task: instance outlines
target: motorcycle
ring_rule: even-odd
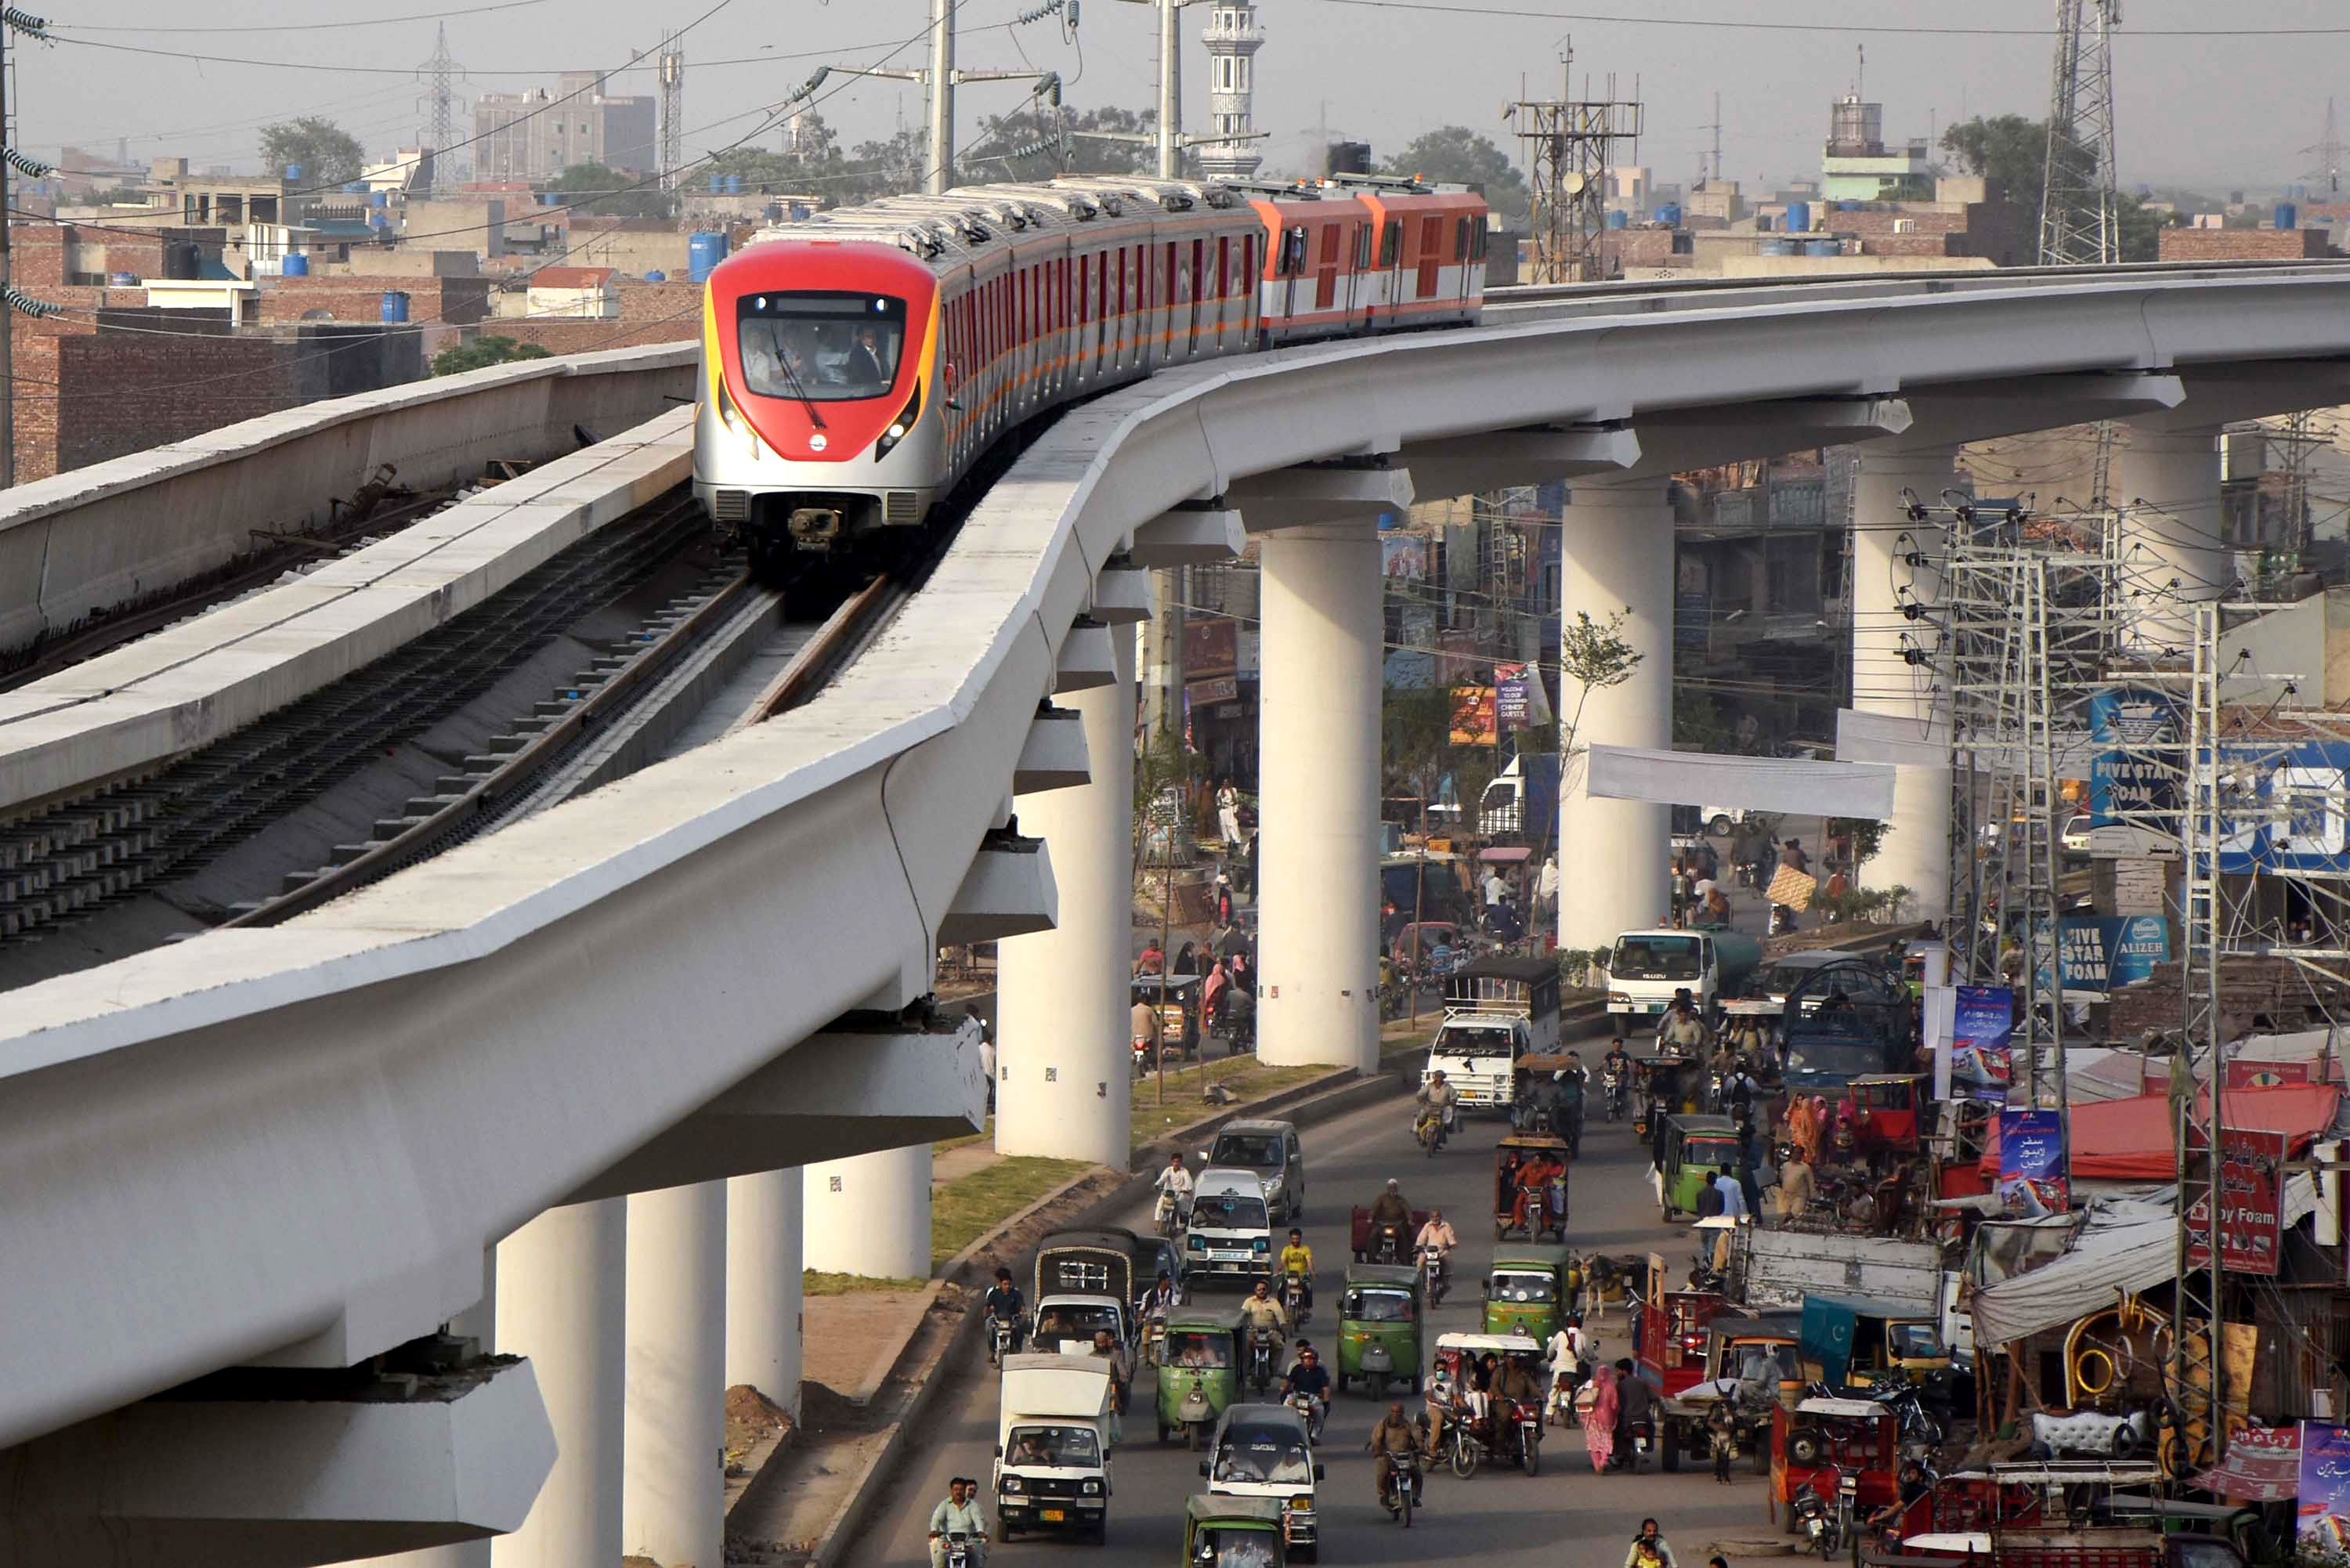
[[[1621,1074],[1611,1068],[1603,1073],[1604,1096],[1607,1120],[1612,1123],[1620,1119],[1625,1108],[1625,1089]]]
[[[992,1331],[988,1339],[988,1359],[991,1366],[999,1366],[1005,1355],[1013,1353],[1019,1325],[1017,1320],[998,1316],[992,1320]]]
[[[1161,1189],[1154,1211],[1154,1227],[1163,1238],[1172,1240],[1177,1232],[1180,1218],[1180,1208],[1174,1192],[1170,1189]]]
[[[1284,1275],[1281,1294],[1282,1304],[1290,1316],[1293,1325],[1302,1326],[1308,1317],[1310,1309],[1305,1305],[1305,1282],[1302,1273],[1293,1271]]]
[[[1166,1314],[1164,1309],[1154,1309],[1146,1319],[1142,1333],[1139,1360],[1143,1365],[1155,1367],[1163,1363],[1166,1334]]]
[[[1627,1425],[1626,1440],[1610,1454],[1609,1468],[1638,1475],[1644,1472],[1648,1453],[1654,1443],[1654,1429],[1652,1421],[1644,1418],[1632,1421]]]
[[[1404,1260],[1406,1244],[1400,1225],[1388,1221],[1378,1223],[1374,1227],[1367,1251],[1370,1262],[1399,1265]]]
[[[1389,1457],[1387,1497],[1394,1505],[1397,1516],[1405,1528],[1410,1528],[1413,1511],[1419,1505],[1424,1480],[1421,1459],[1417,1453]]]
[[[1919,1389],[1904,1376],[1890,1374],[1873,1380],[1868,1397],[1897,1415],[1898,1421],[1899,1440],[1905,1450],[1921,1450],[1929,1456],[1939,1451],[1946,1436],[1940,1424],[1926,1408]]]
[[[1301,1417],[1307,1428],[1309,1439],[1316,1442],[1320,1440],[1323,1423],[1326,1414],[1326,1407],[1324,1402],[1302,1391],[1291,1395],[1284,1402]]]
[[[1822,1498],[1811,1481],[1801,1483],[1791,1503],[1797,1539],[1803,1550],[1815,1552],[1824,1562],[1835,1556],[1843,1532],[1838,1511]],[[1839,1479],[1839,1494],[1845,1490],[1845,1480]]]
[[[1440,1304],[1449,1287],[1446,1275],[1444,1249],[1433,1242],[1420,1249],[1420,1265],[1422,1272],[1425,1297],[1431,1306]]]
[[[1249,1380],[1257,1393],[1262,1394],[1272,1386],[1280,1345],[1280,1337],[1270,1328],[1260,1327],[1252,1331],[1249,1350]]]
[[[1485,1448],[1471,1429],[1471,1423],[1464,1417],[1457,1417],[1448,1421],[1445,1428],[1444,1455],[1456,1477],[1464,1480],[1472,1477],[1485,1455]]]
[[[1443,1119],[1431,1109],[1423,1108],[1419,1114],[1415,1125],[1415,1137],[1421,1146],[1427,1157],[1431,1158],[1445,1145],[1447,1130]]]
[[[1529,1478],[1538,1475],[1540,1461],[1539,1452],[1543,1422],[1542,1407],[1537,1403],[1513,1403],[1509,1407],[1510,1417],[1515,1424],[1518,1463]]]
[[[941,1554],[945,1568],[973,1568],[974,1559],[970,1536],[963,1531],[948,1532]]]

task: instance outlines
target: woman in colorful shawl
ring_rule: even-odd
[[[1579,1397],[1579,1417],[1586,1436],[1587,1450],[1596,1472],[1604,1471],[1611,1456],[1620,1398],[1617,1385],[1617,1375],[1613,1367],[1603,1364],[1596,1368],[1586,1391],[1590,1397],[1587,1405]]]

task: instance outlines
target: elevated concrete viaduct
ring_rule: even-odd
[[[635,1526],[608,1513],[702,1441],[703,1388],[646,1393],[610,1345],[639,1340],[612,1307],[645,1191],[755,1176],[762,1127],[826,1083],[846,1086],[878,1149],[973,1111],[958,1045],[903,1096],[886,1064],[920,1047],[827,1044],[844,1014],[896,1014],[927,992],[941,941],[1002,937],[1006,1031],[996,1087],[1007,1148],[1105,1158],[1124,1148],[1123,907],[1128,864],[1126,668],[1110,628],[1133,624],[1139,571],[1266,538],[1263,1050],[1269,1060],[1365,1064],[1374,1013],[1377,907],[1362,879],[1376,815],[1378,615],[1373,514],[1405,499],[1534,474],[1581,473],[1569,522],[1569,612],[1627,609],[1651,658],[1638,701],[1586,715],[1590,742],[1650,740],[1669,675],[1670,533],[1655,486],[1672,467],[1777,452],[1830,431],[1891,444],[1865,504],[1882,509],[1957,440],[2107,414],[2209,423],[2252,402],[2293,407],[2350,359],[2350,271],[2314,267],[2238,274],[1915,282],[1506,307],[1476,329],[1288,351],[1164,376],[1068,412],[975,507],[928,588],[821,695],[785,718],[674,759],[269,931],[226,931],[14,994],[0,1033],[1,1254],[0,1438],[19,1467],[175,1384],[234,1366],[341,1369],[427,1336],[484,1296],[484,1251],[503,1241],[497,1340],[529,1361],[563,1459],[499,1562],[601,1562]],[[189,1434],[188,1473],[151,1538],[192,1542],[224,1517],[281,1518],[307,1504],[256,1493],[245,1465],[300,1431],[301,1411],[262,1407]],[[1560,933],[1576,945],[1663,909],[1663,839],[1630,815],[1602,835],[1593,802],[1565,803],[1562,842],[1624,846],[1581,876]],[[707,1377],[733,1355],[723,1199],[676,1231],[678,1290],[652,1311]],[[48,1543],[92,1538],[119,1500],[0,1491],[0,1562],[96,1562]],[[500,1529],[534,1482],[516,1475],[498,1499],[443,1510],[443,1540]],[[2203,471],[2188,441],[2163,452],[2166,510],[2199,505]],[[337,1538],[337,1555],[426,1545],[412,1521]],[[676,1541],[709,1538],[705,1503],[655,1511]],[[534,1278],[517,1283],[515,1248],[547,1226]],[[2193,587],[2179,536],[2144,543]],[[1906,830],[1931,836],[1929,791]]]

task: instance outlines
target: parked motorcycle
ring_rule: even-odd
[[[1836,1513],[1820,1495],[1812,1482],[1807,1480],[1800,1485],[1791,1502],[1797,1540],[1803,1550],[1816,1552],[1824,1562],[1834,1556],[1840,1534]]]
[[[1891,1373],[1872,1380],[1868,1397],[1898,1415],[1899,1439],[1904,1450],[1921,1449],[1929,1456],[1938,1453],[1946,1437],[1942,1426],[1926,1407],[1919,1388],[1905,1376]]]

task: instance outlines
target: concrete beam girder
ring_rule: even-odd
[[[1385,465],[1351,465],[1284,468],[1235,483],[1231,494],[1253,533],[1345,522],[1384,512],[1399,516],[1413,504],[1416,486],[1407,468]]]
[[[1115,556],[1096,574],[1096,589],[1090,613],[1093,619],[1112,627],[1140,624],[1150,618],[1149,577],[1147,571],[1127,556]]]
[[[2258,364],[2199,369],[2181,375],[2185,396],[2177,403],[2129,416],[2131,425],[2162,431],[2185,431],[2350,402],[2350,361],[2334,359],[2269,361]]]
[[[484,1540],[520,1527],[556,1459],[555,1439],[530,1362],[510,1360],[449,1379],[443,1393],[398,1397],[341,1396],[313,1390],[268,1398],[255,1379],[252,1397],[143,1400],[0,1453],[0,1563],[11,1568],[107,1568],[124,1563],[171,1563],[187,1568],[293,1568]]]
[[[1015,767],[1013,786],[1015,794],[1080,786],[1089,782],[1091,774],[1081,715],[1075,710],[1045,704],[1041,704],[1030,728]]]
[[[1917,417],[1900,444],[1928,448],[1948,446],[2106,420],[2133,418],[2177,407],[2188,397],[2185,385],[2177,373],[2158,369],[2049,375],[1956,387],[1942,385],[1910,389],[1906,395]]]
[[[1642,448],[1638,433],[1625,426],[1518,430],[1414,443],[1397,453],[1397,463],[1409,472],[1417,497],[1426,499],[1626,470],[1639,462]]]
[[[970,862],[970,869],[938,929],[937,943],[944,947],[1000,940],[1054,929],[1058,919],[1058,902],[1045,840],[993,834]]]
[[[1238,556],[1246,546],[1246,535],[1242,514],[1232,508],[1175,509],[1137,528],[1128,556],[1137,567],[1152,569],[1188,566],[1220,565]]]
[[[1054,691],[1058,694],[1087,691],[1111,684],[1116,677],[1111,629],[1090,620],[1081,620],[1072,626],[1060,648]]]
[[[1852,397],[1773,400],[1753,404],[1668,410],[1640,418],[1635,426],[1641,441],[1641,457],[1627,472],[1635,477],[1661,476],[1692,467],[1774,456],[1790,451],[1899,434],[1909,428],[1913,415],[1906,400],[1894,395],[1868,394]]]
[[[984,1125],[987,1101],[977,1022],[967,1020],[959,1028],[931,1033],[897,1025],[835,1028],[812,1035],[599,1175],[572,1196],[577,1202],[795,1167],[968,1135]]]

